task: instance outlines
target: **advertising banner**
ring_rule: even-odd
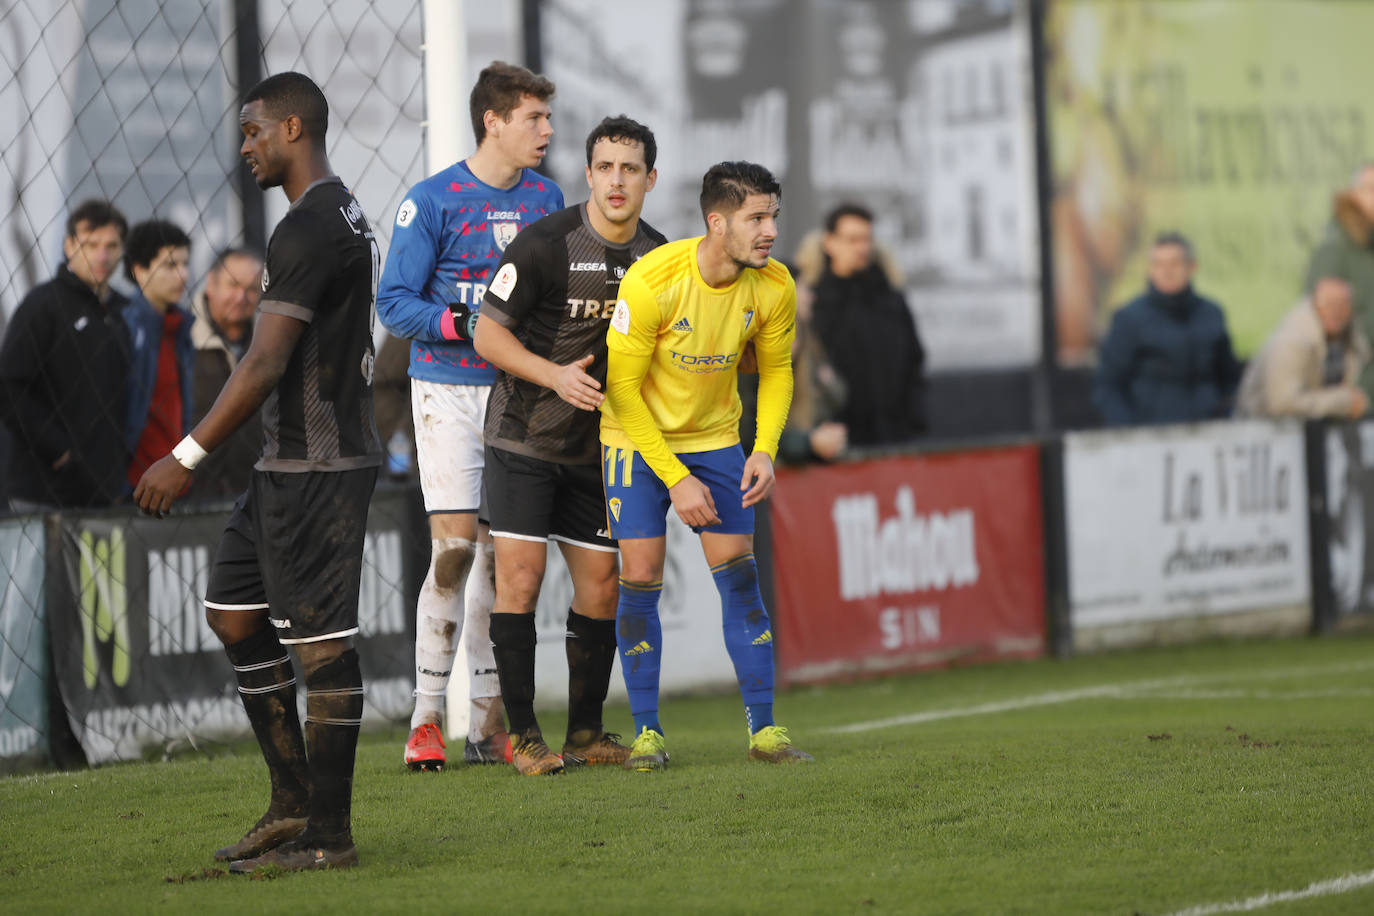
[[[1068,434],[1065,439],[1064,468],[1071,622],[1075,629],[1302,605],[1310,598],[1308,526],[1303,430],[1297,422],[1231,422]]]
[[[1323,622],[1330,625],[1352,617],[1374,614],[1374,538],[1370,534],[1368,525],[1374,517],[1374,420],[1357,423],[1331,424],[1320,430],[1325,479],[1325,549],[1328,562],[1326,586],[1330,612],[1334,619]]]
[[[1056,315],[1061,360],[1075,364],[1089,359],[1113,309],[1143,292],[1150,243],[1161,231],[1179,230],[1194,242],[1198,261],[1195,288],[1224,306],[1238,353],[1249,357],[1301,295],[1310,256],[1332,214],[1332,194],[1347,185],[1354,168],[1370,156],[1374,98],[1366,89],[1374,75],[1366,38],[1374,29],[1374,6],[1362,0],[1194,0],[1050,0],[1045,22],[1047,112],[1053,188],[1051,210]]]
[[[0,773],[44,764],[48,755],[48,705],[47,694],[48,652],[44,632],[44,529],[41,517],[11,519],[0,523]]]
[[[857,202],[874,211],[877,240],[891,255],[924,339],[929,367],[934,371],[1028,366],[1040,356],[1040,328],[1028,29],[1019,5],[1009,0],[948,0],[944,2],[739,0],[666,0],[650,4],[627,0],[563,0],[542,5],[543,62],[559,91],[553,103],[558,127],[547,163],[570,201],[584,199],[585,136],[606,115],[625,113],[655,130],[659,183],[646,199],[644,218],[672,239],[704,232],[698,202],[702,175],[712,163],[744,159],[770,167],[783,186],[782,227],[775,255],[801,263],[806,236],[817,232],[827,211],[841,202]],[[609,20],[637,40],[617,43],[603,25]]]
[[[786,682],[814,682],[872,673],[915,669],[952,662],[1041,655],[1045,646],[1044,554],[1038,450],[1027,446],[935,455],[910,456],[780,472],[772,504],[779,671]]]
[[[203,603],[209,568],[224,525],[223,513],[177,515],[162,521],[130,516],[63,516],[61,524],[61,576],[50,582],[49,625],[60,692],[73,730],[90,763],[139,758],[146,747],[174,748],[204,740],[233,740],[250,735],[231,666],[206,621]],[[411,504],[403,491],[378,491],[370,511],[360,595],[358,650],[366,689],[365,721],[395,720],[410,714],[413,685],[413,631],[416,561],[408,556],[404,544],[415,542]]]

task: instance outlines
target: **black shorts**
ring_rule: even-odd
[[[485,451],[484,492],[493,537],[506,537],[524,540],[554,540],[593,550],[614,551],[618,548],[610,536],[600,469],[598,465],[573,465],[547,461],[488,446]]]
[[[219,611],[268,611],[282,644],[305,643],[357,634],[360,583],[367,516],[379,469],[366,468],[346,471],[296,473],[253,471],[249,488],[234,505],[210,570],[205,605]]]

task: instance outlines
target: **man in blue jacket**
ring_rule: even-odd
[[[1197,266],[1190,243],[1183,235],[1171,232],[1158,235],[1150,253],[1147,291],[1118,310],[1099,349],[1099,365],[1093,398],[1107,426],[1195,422],[1229,415],[1241,372],[1220,306],[1194,292],[1191,282]]]
[[[398,208],[387,261],[378,290],[377,313],[392,335],[411,339],[410,377],[420,479],[431,530],[431,564],[417,601],[416,702],[403,760],[413,770],[439,770],[447,763],[439,723],[462,629],[471,628],[466,667],[471,703],[464,759],[471,763],[501,763],[510,759],[496,667],[488,634],[494,594],[494,558],[489,529],[478,520],[484,460],[483,427],[487,401],[498,370],[476,354],[471,338],[479,306],[507,244],[526,226],[565,205],[559,187],[532,169],[543,161],[551,137],[550,106],[554,83],[525,69],[497,61],[483,70],[470,96],[470,114],[477,143],[476,152],[414,186]]]
[[[135,486],[145,470],[170,451],[191,430],[194,402],[193,385],[195,352],[191,337],[192,317],[178,305],[187,290],[190,240],[185,232],[170,222],[154,219],[134,225],[127,237],[125,259],[128,275],[138,287],[122,314],[131,338],[131,355],[124,426],[126,443],[132,458],[127,474],[130,487]]]

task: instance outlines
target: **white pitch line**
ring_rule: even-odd
[[[822,734],[842,734],[857,733],[875,729],[920,724],[948,719],[985,715],[1072,702],[1087,699],[1139,697],[1147,691],[1187,688],[1191,684],[1233,680],[1277,680],[1282,678],[1357,672],[1374,668],[1374,659],[1337,665],[1222,672],[1192,676],[1180,676],[1115,684],[1101,684],[1072,690],[1056,691],[975,705],[931,710],[819,729]]]
[[[1116,696],[1121,699],[1203,700],[1224,699],[1287,700],[1297,701],[1302,700],[1334,698],[1349,698],[1374,696],[1374,688],[1335,688],[1329,689],[1298,691],[1280,691],[1233,689],[1211,689],[1156,690],[1146,689],[1137,691],[1123,690]]]
[[[1216,914],[1253,911],[1276,904],[1305,899],[1343,894],[1374,884],[1374,871],[1348,874],[1337,878],[1316,882],[1301,890],[1265,893],[1248,899],[1201,905],[1178,911],[1169,916],[1212,916]]]

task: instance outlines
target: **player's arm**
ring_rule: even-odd
[[[786,288],[779,301],[765,314],[760,316],[760,328],[753,343],[759,376],[759,389],[755,440],[745,466],[740,488],[744,493],[742,503],[747,508],[767,498],[774,484],[773,464],[776,459],[779,441],[785,425],[793,391],[791,352],[795,334],[796,302],[795,288],[789,276]]]
[[[588,354],[566,365],[560,365],[530,352],[513,333],[484,309],[476,323],[473,341],[479,355],[485,360],[511,375],[555,391],[565,402],[581,409],[591,411],[597,410],[604,399],[599,382],[585,371],[594,360],[594,354]]]
[[[594,354],[587,354],[565,365],[560,365],[528,350],[515,334],[532,312],[556,293],[546,279],[548,271],[564,267],[549,249],[540,231],[532,227],[515,238],[506,249],[500,266],[484,297],[482,309],[474,330],[473,343],[482,358],[511,375],[555,391],[566,402],[580,409],[596,411],[603,399],[600,383],[585,371],[594,360]]]
[[[206,453],[213,451],[257,411],[283,375],[298,341],[306,326],[306,321],[264,311],[257,321],[249,349],[231,374],[207,415],[191,430],[190,437]],[[185,488],[192,471],[169,453],[152,465],[142,476],[132,496],[142,512],[162,517]]]
[[[260,312],[249,349],[236,367],[208,413],[182,442],[145,472],[134,491],[134,501],[143,512],[161,517],[184,490],[194,465],[230,437],[261,406],[286,371],[301,335],[315,316],[315,309],[337,270],[337,254],[331,246],[318,244],[326,235],[309,213],[299,212],[283,218],[269,244],[266,270],[269,283],[258,308]]]
[[[412,189],[411,195],[399,206],[385,266],[378,284],[377,314],[384,326],[394,335],[402,338],[436,342],[468,337],[470,328],[459,327],[462,318],[444,305],[432,301],[426,293],[433,278],[444,226],[441,214],[428,198]]]

